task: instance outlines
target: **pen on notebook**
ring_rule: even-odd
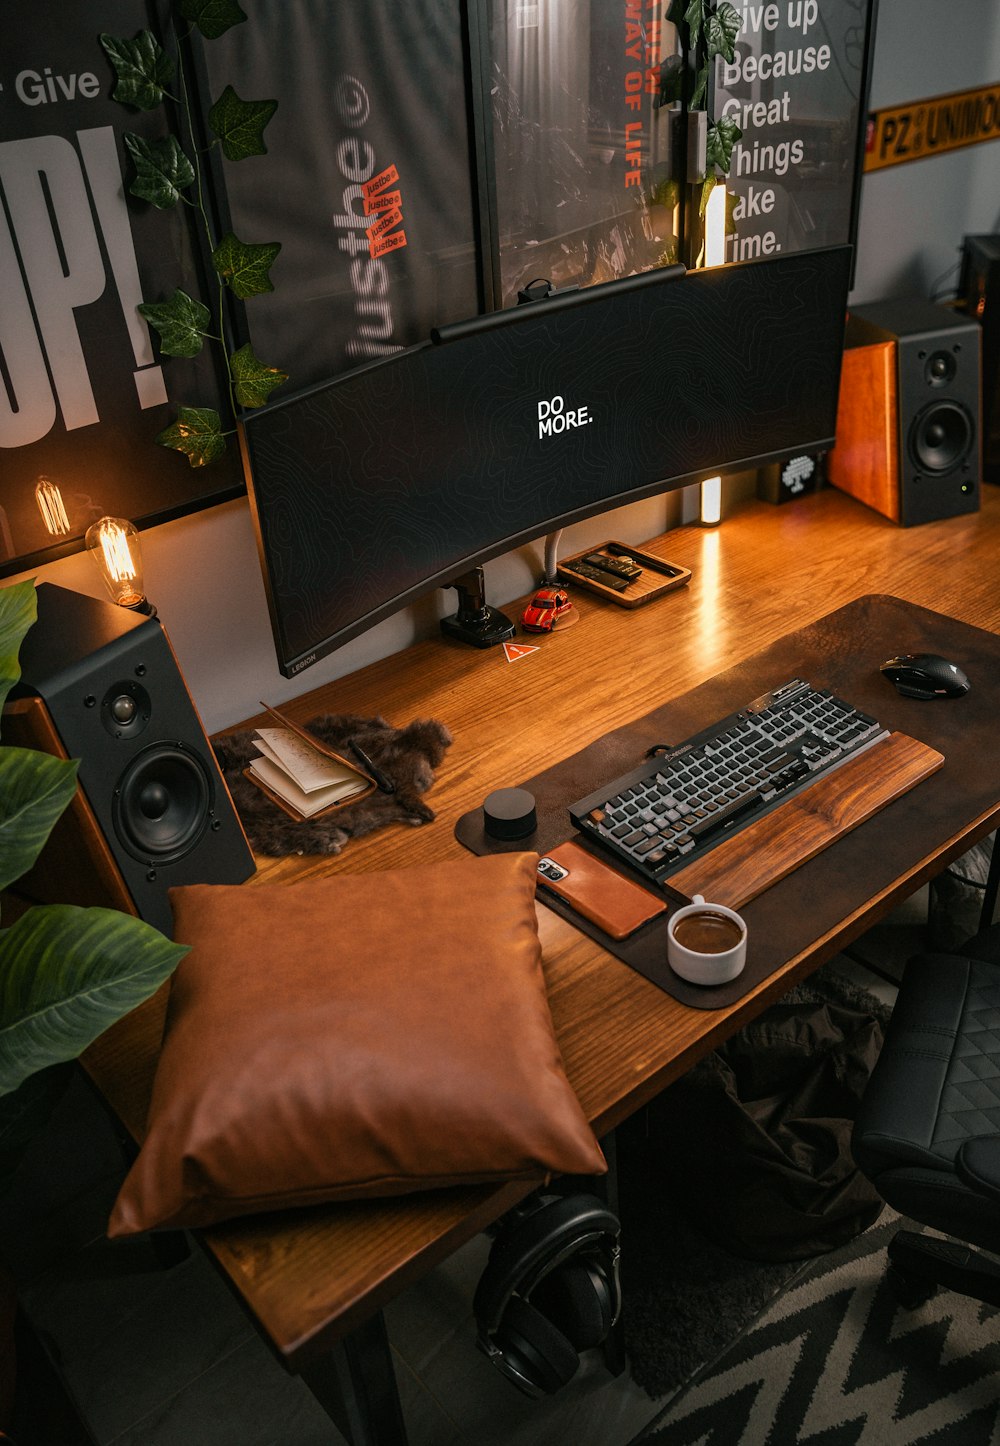
[[[360,746],[351,740],[348,746],[361,765],[368,773],[375,782],[379,790],[390,795],[395,792],[395,785],[373,762]]]

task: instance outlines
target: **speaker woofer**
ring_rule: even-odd
[[[916,418],[910,433],[910,449],[915,464],[926,472],[940,473],[954,468],[971,448],[974,438],[974,427],[971,417],[964,407],[954,402],[938,402],[924,409]]]
[[[134,857],[150,863],[168,863],[182,857],[197,845],[211,820],[212,790],[206,770],[198,758],[178,743],[161,743],[144,750],[124,772],[115,791],[114,808],[114,827],[122,844]]]

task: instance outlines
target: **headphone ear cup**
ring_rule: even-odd
[[[579,1357],[571,1342],[544,1316],[529,1303],[517,1297],[511,1297],[496,1335],[496,1343],[502,1351],[502,1368],[527,1394],[538,1395],[555,1392],[571,1380],[579,1365]]]
[[[613,1302],[603,1271],[595,1263],[571,1260],[543,1279],[531,1294],[532,1305],[542,1312],[554,1326],[564,1334],[578,1352],[598,1346],[607,1338],[613,1324]]]

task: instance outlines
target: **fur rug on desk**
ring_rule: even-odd
[[[212,745],[253,851],[271,857],[339,854],[351,837],[361,837],[389,824],[402,823],[417,826],[432,821],[436,815],[423,799],[435,781],[435,774],[452,740],[446,726],[434,720],[417,720],[399,730],[380,717],[366,718],[350,715],[325,715],[311,720],[305,727],[322,742],[349,759],[349,742],[355,742],[396,787],[392,794],[378,791],[360,801],[308,822],[295,822],[242,773],[258,754],[252,729],[227,735]]]

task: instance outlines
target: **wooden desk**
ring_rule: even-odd
[[[429,799],[438,819],[426,828],[392,828],[351,844],[339,858],[261,859],[252,887],[340,871],[376,871],[461,853],[452,832],[455,821],[494,788],[519,783],[554,761],[751,656],[785,634],[862,595],[886,592],[999,633],[1000,492],[986,487],[980,514],[904,530],[832,489],[782,507],[748,503],[716,531],[687,526],[647,546],[692,570],[691,585],[645,608],[629,610],[580,592],[580,625],[540,641],[539,651],[508,664],[500,648],[482,652],[443,640],[422,643],[298,699],[288,710],[302,721],[322,712],[381,713],[394,723],[435,716],[455,737]],[[854,900],[835,926],[807,936],[774,974],[735,1006],[717,1011],[690,1009],[675,1001],[543,907],[538,913],[552,1010],[570,1079],[598,1133],[605,1134],[687,1069],[690,1065],[999,823],[1000,786],[991,805],[947,837],[928,839],[924,853],[899,876]],[[455,1190],[379,1203],[347,1204],[243,1221],[204,1232],[204,1241],[289,1370],[307,1372],[381,1306],[505,1211],[525,1191],[510,1187]],[[99,1040],[85,1059],[91,1076],[133,1135],[141,1139],[165,1002],[159,995]]]

